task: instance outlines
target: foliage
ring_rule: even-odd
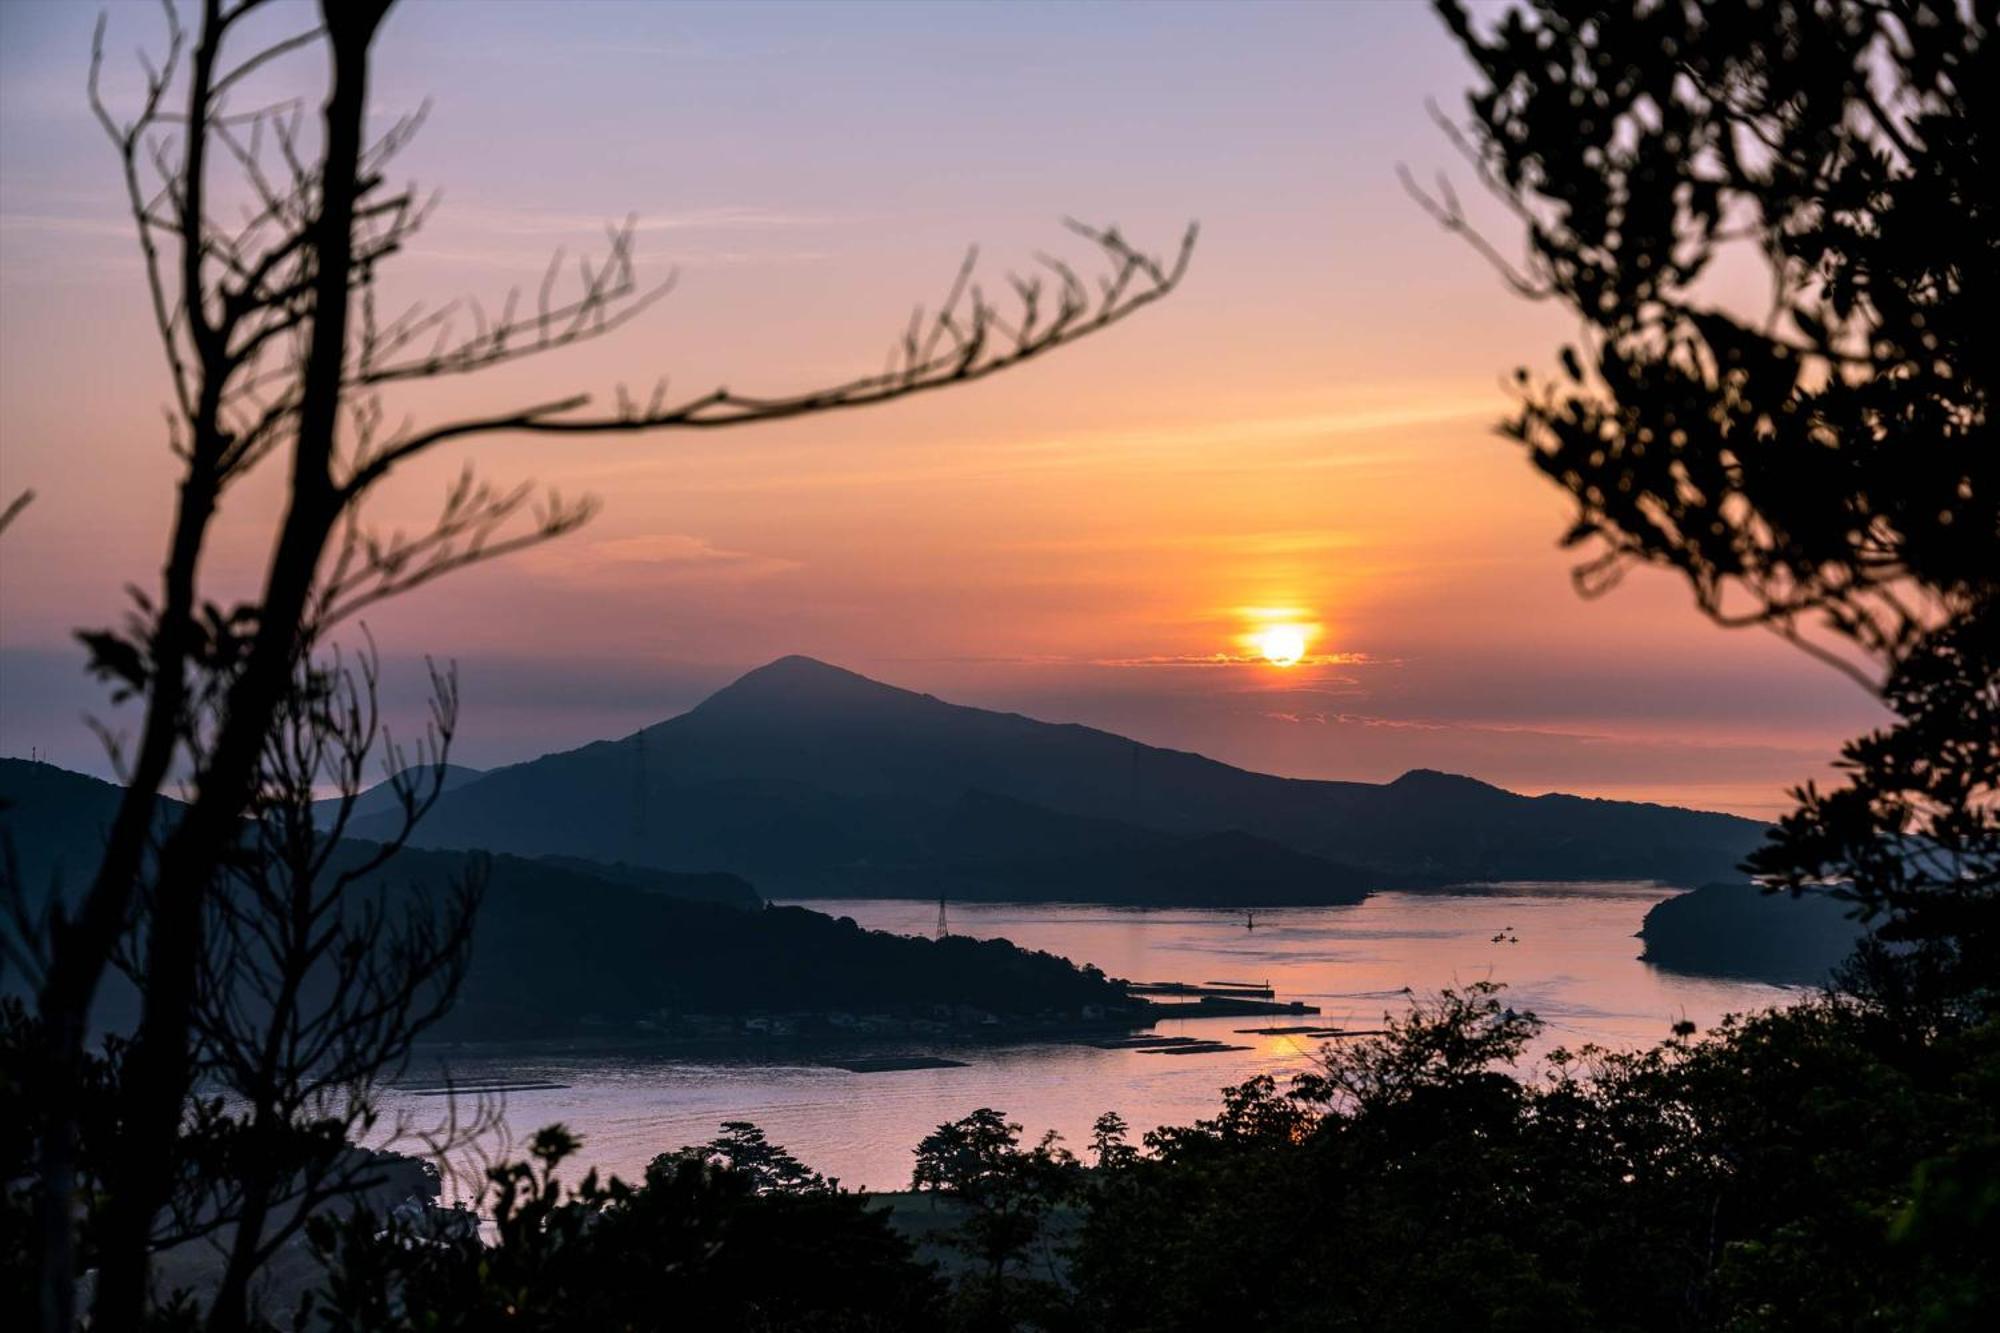
[[[970,1328],[1012,1329],[1024,1323],[1041,1324],[1062,1302],[1062,1293],[1048,1275],[1028,1272],[1031,1251],[1044,1238],[1051,1214],[1077,1196],[1083,1169],[1052,1130],[1030,1148],[1021,1148],[1021,1127],[996,1110],[982,1107],[957,1121],[941,1125],[917,1145],[913,1189],[946,1194],[964,1208],[964,1218],[951,1241],[977,1265],[960,1279],[955,1309],[957,1323]]]
[[[1465,129],[1447,126],[1481,180],[1523,225],[1525,253],[1514,263],[1475,233],[1447,184],[1419,197],[1446,226],[1471,237],[1524,296],[1557,302],[1581,319],[1582,343],[1561,350],[1565,377],[1538,384],[1522,369],[1523,405],[1506,429],[1577,505],[1567,542],[1593,546],[1578,585],[1599,592],[1636,562],[1675,570],[1718,622],[1775,629],[1862,681],[1892,709],[1895,723],[1845,748],[1846,785],[1827,792],[1810,785],[1751,868],[1777,887],[1835,883],[1897,948],[1874,951],[1862,980],[1944,1003],[1988,1004],[2000,967],[2000,461],[1989,413],[1996,367],[1989,314],[2000,296],[1999,9],[1991,0],[1677,0],[1609,6],[1584,0],[1538,0],[1485,24],[1456,0],[1438,0],[1440,13],[1479,72]]]
[[[722,1330],[927,1330],[937,1327],[941,1292],[935,1280],[864,1197],[842,1192],[810,1173],[776,1189],[769,1174],[717,1163],[713,1146],[657,1157],[637,1186],[589,1173],[573,1189],[563,1186],[557,1169],[580,1145],[561,1125],[536,1134],[528,1161],[503,1164],[489,1171],[490,1244],[466,1214],[384,1218],[366,1212],[314,1221],[313,1240],[327,1263],[330,1283],[301,1311],[300,1326],[349,1333],[467,1330],[637,1330],[673,1326]],[[731,1125],[721,1142],[769,1162],[798,1164],[753,1126]]]
[[[1700,1039],[1686,1023],[1650,1051],[1553,1051],[1531,1073],[1509,1072],[1541,1025],[1484,982],[1385,1017],[1384,1034],[1327,1048],[1316,1068],[1284,1085],[1266,1074],[1227,1091],[1214,1118],[1152,1132],[1134,1152],[1116,1115],[1100,1117],[1094,1137],[1100,1167],[1086,1170],[1050,1136],[1024,1147],[1020,1126],[989,1107],[940,1127],[918,1146],[914,1184],[956,1218],[950,1286],[915,1258],[888,1211],[818,1175],[748,1122],[729,1122],[710,1143],[657,1157],[641,1182],[560,1179],[578,1143],[558,1125],[534,1138],[528,1160],[496,1166],[487,1177],[485,1236],[472,1213],[437,1209],[322,1211],[307,1224],[327,1277],[298,1314],[301,1329],[655,1328],[664,1310],[688,1326],[720,1329],[1451,1328],[1632,1330],[1969,1327],[2000,1298],[1993,1163],[2000,1140],[2000,1025],[1954,1025],[1916,1036],[1879,1006],[1833,995],[1726,1023]],[[25,1129],[6,1141],[22,1161],[31,1147]],[[158,1328],[186,1315],[185,1303],[161,1311]]]
[[[303,1327],[332,1329],[645,1328],[665,1309],[690,1326],[723,1328],[1518,1329],[1634,1330],[1947,1329],[1975,1326],[2000,1298],[1993,1163],[2000,1138],[2000,1024],[1956,1025],[1917,1038],[1878,1006],[1832,995],[1725,1023],[1702,1038],[1686,1023],[1648,1051],[1554,1050],[1530,1073],[1508,1072],[1542,1025],[1483,983],[1386,1017],[1382,1036],[1326,1048],[1318,1067],[1282,1086],[1267,1074],[1227,1090],[1214,1118],[1147,1134],[1144,1152],[1126,1150],[1116,1116],[1097,1126],[1116,1164],[1088,1171],[1048,1137],[1024,1147],[1019,1126],[989,1107],[940,1127],[917,1148],[916,1186],[958,1217],[950,1289],[914,1258],[886,1212],[824,1180],[744,1121],[705,1145],[660,1156],[637,1187],[589,1176],[571,1190],[557,1176],[577,1143],[558,1126],[536,1137],[528,1160],[489,1173],[490,1239],[453,1211],[319,1218],[311,1226],[330,1276],[303,1314]]]
[[[1093,1124],[1091,1140],[1092,1165],[1102,1171],[1114,1171],[1136,1160],[1137,1152],[1127,1140],[1129,1125],[1117,1111],[1107,1111],[1099,1116]]]
[[[17,996],[0,996],[0,1177],[7,1185],[0,1197],[0,1308],[23,1310],[34,1308],[39,1275],[34,1242],[43,1190],[33,1171],[38,1123],[31,1091],[44,1076],[45,1042],[37,1017]],[[112,1094],[121,1044],[114,1039],[103,1048],[86,1051],[80,1069],[88,1115],[78,1127],[83,1154],[87,1161],[115,1128]],[[79,1231],[78,1265],[87,1268],[95,1253],[95,1231],[86,1194]]]
[[[191,1098],[165,1170],[175,1185],[172,1205],[156,1220],[148,1242],[153,1251],[180,1255],[175,1273],[201,1279],[199,1292],[163,1286],[141,1327],[157,1330],[214,1327],[223,1293],[247,1246],[255,1245],[259,1264],[289,1244],[313,1215],[337,1213],[341,1204],[424,1206],[439,1195],[439,1173],[431,1163],[393,1152],[365,1149],[352,1142],[355,1128],[376,1128],[369,1100],[365,1122],[329,1104],[314,1114],[294,1104],[260,1116],[237,1096],[206,1093]],[[0,1176],[8,1185],[0,1200],[0,1299],[8,1309],[32,1309],[39,1273],[33,1243],[43,1191],[32,1170],[38,1121],[28,1090],[45,1074],[37,1066],[48,1057],[38,1019],[17,997],[0,997]],[[130,1042],[111,1035],[85,1054],[86,1110],[78,1138],[79,1219],[76,1265],[86,1275],[102,1261],[104,1163],[113,1155],[123,1128],[117,1115]],[[268,1326],[247,1298],[229,1317],[244,1327]]]
[[[1989,598],[1980,611],[1927,634],[1920,649],[1898,663],[1883,693],[1898,722],[1848,743],[1841,753],[1848,784],[1827,792],[1810,785],[1800,792],[1800,807],[1784,817],[1772,846],[1753,857],[1752,867],[1793,888],[1829,880],[1881,921],[1875,933],[1886,946],[1864,947],[1851,981],[1923,1022],[1938,1003],[1967,1003],[2000,1013],[2000,599]]]
[[[655,1167],[671,1171],[682,1161],[692,1161],[708,1167],[732,1172],[746,1180],[754,1193],[791,1195],[838,1192],[838,1179],[831,1180],[810,1169],[780,1145],[770,1144],[762,1128],[748,1121],[731,1121],[722,1123],[723,1134],[703,1146],[686,1148],[656,1160]]]
[[[1153,1151],[1094,1190],[1074,1261],[1074,1280],[1085,1323],[1130,1329],[1275,1328],[1763,1329],[1960,1327],[1968,1313],[2000,1299],[2000,1269],[1978,1239],[1994,1226],[1991,1186],[1915,1186],[1939,1154],[1984,1153],[1999,1120],[2000,1029],[1962,1029],[1933,1043],[1911,1043],[1875,1010],[1832,997],[1731,1022],[1701,1041],[1683,1031],[1647,1052],[1554,1054],[1538,1076],[1518,1079],[1499,1069],[1540,1026],[1482,987],[1419,1006],[1376,1041],[1328,1052],[1322,1068],[1281,1089],[1267,1076],[1228,1091],[1218,1118],[1150,1137]]]

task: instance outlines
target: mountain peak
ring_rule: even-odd
[[[1451,792],[1507,795],[1504,790],[1472,777],[1424,768],[1410,769],[1388,784],[1388,788],[1409,791]]]
[[[752,680],[781,681],[844,678],[863,680],[867,679],[848,670],[809,656],[800,654],[787,654],[749,671],[738,679],[738,684]]]
[[[725,714],[749,708],[762,712],[852,708],[928,698],[805,655],[786,655],[746,673],[699,704],[693,712],[703,715]]]

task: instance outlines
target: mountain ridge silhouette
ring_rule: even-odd
[[[684,713],[614,740],[602,740],[487,773],[445,794],[417,834],[415,844],[622,861],[669,870],[728,870],[779,896],[925,895],[954,882],[978,896],[1145,902],[1148,872],[1118,867],[1117,847],[1145,849],[1141,860],[1172,860],[1159,838],[1196,840],[1241,833],[1244,866],[1212,865],[1217,883],[1197,894],[1184,882],[1152,901],[1235,905],[1352,901],[1366,889],[1498,880],[1652,879],[1690,885],[1727,875],[1764,834],[1764,825],[1737,816],[1555,793],[1526,797],[1466,776],[1416,768],[1385,784],[1277,777],[1085,726],[956,704],[795,654],[754,668]],[[952,812],[972,792],[1014,803],[1018,836],[1009,842],[1005,815],[989,811],[981,835],[1010,853],[972,856],[952,843]],[[1062,856],[1043,854],[1049,817],[1104,823],[1101,848],[1078,848],[1073,825]],[[1113,881],[1098,895],[1080,882],[1090,864]]]
[[[483,884],[468,972],[453,1009],[430,1035],[444,1041],[641,1032],[662,1010],[727,1016],[845,1010],[933,1017],[937,1005],[1032,1017],[1049,1008],[1081,1021],[1085,1007],[1124,1012],[1130,999],[1098,971],[994,939],[898,937],[803,908],[767,906],[746,881],[723,873],[692,874],[558,857],[532,859],[406,847],[385,865],[345,886],[353,909],[398,911],[429,901],[470,872]],[[35,761],[0,757],[0,836],[35,913],[51,893],[72,904],[94,870],[123,793],[116,784]],[[139,995],[120,973],[107,976],[92,1019],[99,1031],[129,1033],[139,1017]],[[356,839],[333,849],[329,874],[371,859],[378,847]],[[0,970],[0,995],[29,996],[28,978],[18,969]],[[244,1014],[264,1014],[269,995],[250,985],[241,996]],[[164,833],[185,811],[179,802],[163,797],[159,826]],[[19,922],[0,920],[0,944],[20,948]]]

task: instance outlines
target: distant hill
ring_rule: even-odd
[[[1349,901],[1365,888],[1509,879],[1653,879],[1688,885],[1727,875],[1762,838],[1763,825],[1733,816],[1561,795],[1522,797],[1470,778],[1417,770],[1387,784],[1294,780],[1249,772],[1191,753],[1152,747],[1100,730],[950,704],[800,656],[754,669],[686,714],[630,735],[494,771],[443,796],[418,834],[424,845],[578,856],[672,869],[733,870],[775,895],[908,894],[948,885],[975,896],[1233,905]]]
[[[23,882],[37,896],[54,887],[69,898],[80,892],[94,871],[122,792],[117,785],[40,762],[0,758],[0,833],[11,847]],[[527,859],[502,855],[491,859],[495,875],[545,878],[556,890],[582,881],[619,885],[655,895],[746,909],[763,906],[763,897],[743,878],[723,872],[683,874],[647,867],[595,863],[583,858]],[[464,873],[465,855],[414,855],[396,862],[398,874],[441,880]],[[356,808],[371,804],[380,812],[394,809],[393,796],[374,787],[360,797]],[[182,803],[163,797],[158,823],[163,833],[178,818]],[[356,841],[357,853],[371,844]],[[477,769],[461,771],[477,777]]]
[[[949,897],[964,900],[1070,900],[1146,906],[1233,907],[1244,905],[1321,905],[1359,902],[1382,878],[1240,831],[1200,834],[1164,833],[1117,821],[1065,814],[984,792],[968,791],[947,807],[924,807],[911,821],[913,838],[902,859],[867,859],[828,868],[816,887],[823,892],[870,896]]]
[[[1811,892],[1795,898],[1788,894],[1767,894],[1748,882],[1715,882],[1658,903],[1646,915],[1640,931],[1644,960],[1678,972],[1766,981],[1774,984],[1821,985],[1851,955],[1865,931],[1850,915],[1851,906],[1823,892]]]
[[[476,924],[472,964],[457,1006],[434,1035],[458,1038],[505,1038],[570,1033],[586,1022],[624,1031],[661,1010],[727,1015],[820,1011],[928,1013],[936,1006],[1034,1018],[1133,1008],[1121,986],[1056,956],[1019,949],[1003,940],[929,940],[861,930],[854,922],[796,908],[767,908],[749,883],[728,873],[680,874],[644,866],[600,865],[573,858],[532,859],[504,854],[480,857],[487,887]],[[88,879],[121,794],[118,786],[44,764],[0,758],[0,826],[31,890],[53,885],[72,897]],[[393,902],[435,891],[471,870],[474,856],[457,851],[407,849],[350,891]],[[120,982],[112,982],[97,1009],[101,1027],[126,1028],[136,1015],[136,996]],[[359,860],[374,849],[349,839],[333,865]],[[168,823],[180,807],[167,802]]]
[[[349,813],[350,819],[393,815],[401,808],[394,784],[395,779],[384,779],[363,791],[356,797]],[[447,763],[443,769],[440,785],[442,791],[449,791],[484,776],[482,770]],[[330,798],[314,803],[315,826],[326,827],[337,814],[340,798]],[[415,766],[403,770],[395,776],[412,784],[412,790],[426,791],[433,779],[431,774]]]
[[[70,898],[80,894],[95,874],[104,843],[117,810],[121,789],[112,783],[36,761],[0,757],[0,838],[25,891],[37,902],[53,889]],[[163,830],[179,815],[180,803],[163,798],[157,827]]]
[[[660,1012],[748,1015],[816,1011],[923,1013],[940,1004],[1016,1015],[1126,1006],[1124,988],[1058,957],[1017,948],[1004,940],[924,939],[863,930],[850,920],[794,907],[767,907],[735,876],[674,876],[629,868],[584,875],[576,865],[502,855],[490,858],[470,969],[458,1003],[433,1035],[459,1039],[561,1035],[587,1024],[622,1032]],[[384,874],[397,886],[418,892],[464,870],[461,853],[405,849]],[[711,892],[733,885],[750,900],[692,899],[657,887],[682,887],[691,878]]]

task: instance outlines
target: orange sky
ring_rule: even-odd
[[[1274,772],[1381,780],[1417,765],[1461,770],[1519,789],[1633,795],[1766,814],[1873,713],[1853,687],[1767,638],[1712,630],[1664,577],[1580,603],[1554,544],[1567,507],[1494,432],[1513,365],[1547,365],[1569,328],[1557,312],[1521,304],[1401,194],[1393,168],[1447,163],[1423,99],[1455,100],[1466,78],[1452,46],[1420,6],[677,6],[430,3],[399,11],[382,37],[377,103],[386,113],[433,97],[432,119],[402,167],[445,195],[435,222],[388,279],[389,291],[430,298],[536,283],[550,249],[590,245],[603,219],[639,214],[641,262],[682,271],[676,296],[615,339],[399,401],[417,417],[629,382],[781,391],[874,369],[914,302],[936,298],[969,240],[996,272],[1050,247],[1084,258],[1058,225],[1070,213],[1167,247],[1190,217],[1204,236],[1185,290],[1118,331],[992,382],[864,413],[698,438],[494,440],[403,477],[380,514],[417,525],[467,456],[499,481],[531,477],[603,498],[603,516],[566,542],[414,595],[369,621],[406,695],[421,653],[457,658],[466,679],[465,760],[482,766],[625,731],[685,707],[739,669],[799,651],[950,698],[1100,725]],[[66,633],[119,614],[119,586],[158,567],[171,475],[158,413],[166,392],[119,209],[115,166],[82,101],[90,6],[0,5],[0,485],[40,496],[0,547],[0,750],[102,769],[78,713],[94,702]],[[1241,651],[1249,608],[1295,608],[1330,661],[1293,667],[1195,662]],[[219,597],[262,556],[276,475],[240,496],[218,541]],[[114,53],[157,38],[154,14],[122,5],[112,12]],[[272,73],[282,91],[312,94],[319,69],[310,58]]]

